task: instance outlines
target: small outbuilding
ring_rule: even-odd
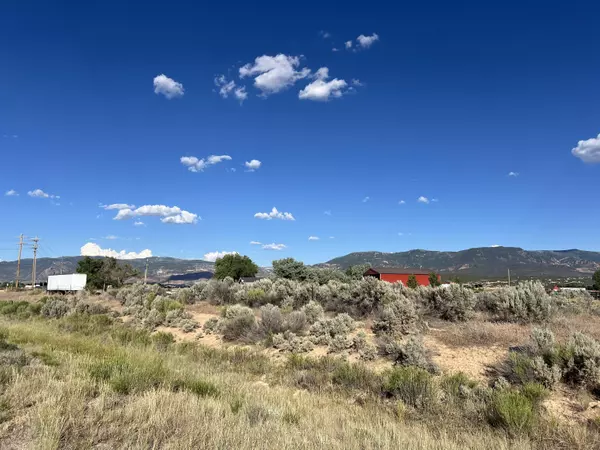
[[[392,267],[383,267],[381,268],[369,268],[364,274],[365,277],[369,276],[392,283],[397,282],[401,282],[406,285],[410,276],[414,275],[419,285],[426,286],[430,285],[429,278],[431,271],[427,271],[420,269],[394,268]],[[440,280],[440,275],[437,273],[438,281]]]
[[[262,279],[264,278],[260,277],[242,277],[237,281],[241,284],[250,284],[261,280]]]

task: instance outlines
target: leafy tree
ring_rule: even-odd
[[[600,269],[593,274],[594,287],[596,290],[600,290]]]
[[[282,278],[300,281],[304,281],[308,275],[308,271],[306,267],[303,262],[294,260],[293,258],[286,258],[282,259],[273,261],[273,268],[274,272],[277,277]]]
[[[228,254],[223,257],[216,260],[214,278],[222,280],[229,276],[235,280],[237,280],[242,277],[252,277],[256,275],[259,269],[257,265],[247,256],[243,256],[238,254]]]
[[[435,272],[431,272],[429,275],[429,282],[432,287],[435,287],[440,285],[441,284],[439,280],[438,276]]]
[[[407,286],[410,288],[414,289],[418,287],[418,282],[415,275],[413,274],[411,274],[408,279],[407,282]]]
[[[87,283],[86,287],[91,290],[98,289],[104,289],[109,285],[116,287],[120,287],[126,279],[139,274],[130,264],[119,264],[115,258],[94,259],[90,257],[86,257],[79,261],[76,271],[78,273],[87,275]]]
[[[346,271],[346,275],[347,275],[352,279],[358,280],[362,279],[364,274],[371,266],[370,264],[366,263],[364,264],[354,265],[347,268]]]

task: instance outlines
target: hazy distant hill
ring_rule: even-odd
[[[161,280],[166,280],[175,275],[182,275],[193,272],[210,272],[214,271],[214,263],[201,260],[191,260],[166,257],[153,257],[148,259],[148,275],[150,279]],[[83,257],[79,256],[74,257],[54,258],[39,258],[37,261],[37,280],[45,281],[49,275],[60,274],[62,269],[62,273],[74,273],[78,263]],[[16,272],[17,265],[16,261],[9,261],[5,262],[0,262],[0,281],[9,281],[14,280]],[[32,259],[23,259],[21,262],[21,280],[25,282],[31,280]],[[145,268],[146,260],[144,259],[122,261],[130,264],[137,269],[143,274]]]
[[[530,251],[512,247],[482,247],[453,252],[445,252],[421,250],[413,250],[405,252],[390,253],[380,252],[356,252],[330,260],[325,264],[337,266],[343,269],[356,264],[369,263],[373,266],[401,267],[430,269],[443,273],[463,274],[471,276],[490,277],[497,277],[506,276],[508,268],[516,276],[554,276],[559,277],[582,276],[588,276],[596,270],[600,269],[600,252],[593,252],[574,249],[570,250],[552,250]]]

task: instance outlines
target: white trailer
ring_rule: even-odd
[[[87,274],[69,274],[67,275],[54,275],[48,277],[47,291],[80,291],[84,289],[86,285],[87,279]]]

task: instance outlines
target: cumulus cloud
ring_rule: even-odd
[[[135,205],[131,205],[123,203],[116,203],[118,204],[102,205],[101,203],[100,207],[106,210],[114,210],[131,209],[135,208]]]
[[[347,49],[351,49],[353,45],[353,42],[350,40],[345,42],[345,48]]]
[[[595,138],[584,140],[580,140],[575,148],[571,151],[574,156],[580,159],[585,163],[593,164],[596,163],[600,163],[600,134]]]
[[[330,81],[326,81],[329,77],[329,70],[327,67],[323,67],[318,70],[314,76],[315,80],[299,92],[299,98],[317,101],[327,101],[330,97],[339,98],[344,94],[344,89],[348,86],[345,80],[334,79]]]
[[[365,85],[358,79],[352,79],[351,82],[353,86],[359,87]]]
[[[258,241],[252,241],[251,240],[250,245],[262,245],[262,243]]]
[[[249,171],[254,171],[260,168],[262,163],[258,160],[254,159],[253,160],[245,162],[245,166],[248,170]]]
[[[262,246],[262,249],[269,250],[274,250],[279,251],[284,249],[287,248],[286,245],[282,244],[278,244],[273,243],[269,244],[266,244]]]
[[[268,220],[276,219],[294,221],[295,219],[291,213],[287,212],[279,212],[274,206],[271,211],[272,212],[266,213],[260,212],[255,214],[254,217],[256,218]]]
[[[295,56],[290,56],[282,54],[274,56],[265,55],[255,58],[254,63],[248,63],[239,69],[239,74],[241,78],[248,77],[254,77],[254,86],[262,91],[262,95],[267,95],[277,93],[291,86],[298,80],[307,77],[310,73],[310,69],[304,68],[297,70],[300,65],[300,58]]]
[[[423,196],[420,196],[417,200],[418,202],[426,204],[430,203],[430,201],[427,197]]]
[[[519,173],[518,172],[514,172],[512,171],[508,173],[508,176],[511,177],[515,177],[519,176]]]
[[[237,254],[239,253],[234,251],[230,252],[225,251],[219,252],[220,251],[217,251],[213,252],[209,252],[205,254],[204,255],[203,260],[211,262],[215,262],[217,259],[222,258],[226,255],[231,254]]]
[[[28,195],[31,197],[36,198],[45,198],[56,199],[60,199],[60,196],[47,193],[40,189],[36,189],[32,191],[28,191]]]
[[[368,48],[375,42],[379,40],[379,36],[375,33],[374,33],[370,36],[361,35],[356,38],[358,45],[362,48]]]
[[[502,246],[498,244],[494,244],[489,247],[495,248],[500,247]]]
[[[103,249],[98,245],[94,243],[89,242],[82,246],[80,250],[80,256],[95,256],[112,257],[118,259],[130,260],[133,259],[147,258],[152,257],[152,252],[148,248],[138,253],[134,252],[127,252],[124,250],[118,251],[111,249]]]
[[[19,195],[17,191],[13,189],[11,189],[5,192],[5,196],[17,196]]]
[[[181,224],[195,224],[200,219],[197,215],[181,209],[177,206],[171,207],[163,205],[145,205],[135,209],[121,209],[113,219],[114,220],[124,220],[144,216],[152,216],[161,217],[160,221],[164,223]]]
[[[162,74],[155,77],[153,81],[154,87],[154,92],[157,94],[163,94],[167,99],[171,99],[176,97],[180,97],[184,95],[184,89],[182,84],[170,78],[163,74]]]
[[[311,241],[316,241],[321,239],[317,236],[309,236],[308,240]]]
[[[225,75],[220,75],[214,78],[215,85],[219,88],[218,92],[221,97],[226,99],[232,94],[238,101],[242,102],[247,99],[247,93],[244,86],[239,86],[232,80],[228,81]]]
[[[201,172],[210,166],[214,165],[226,160],[233,160],[229,155],[211,155],[204,159],[205,158],[200,159],[194,156],[185,156],[180,158],[180,163],[189,168],[187,169],[192,172]]]

